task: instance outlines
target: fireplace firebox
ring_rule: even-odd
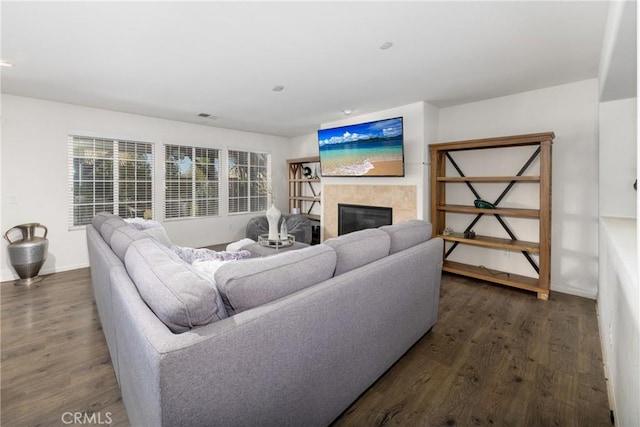
[[[346,234],[351,232],[369,228],[376,228],[380,226],[392,224],[392,207],[384,207],[360,205],[342,204],[338,204],[338,235]]]

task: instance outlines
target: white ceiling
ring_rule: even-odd
[[[424,100],[439,108],[597,77],[608,2],[586,1],[361,2],[2,2],[2,58],[14,64],[13,68],[2,67],[2,93],[64,102],[182,121],[284,136],[296,136],[315,132],[321,124],[345,118],[340,110],[353,109],[353,116]],[[221,117],[216,120],[198,118],[200,112]],[[393,42],[391,49],[379,49],[384,42]],[[280,93],[272,90],[277,84],[285,87]]]

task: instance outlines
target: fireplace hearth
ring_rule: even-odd
[[[364,205],[338,204],[338,235],[346,234],[351,232],[369,228],[376,228],[385,225],[392,225],[392,213],[393,209],[391,207],[369,206]]]

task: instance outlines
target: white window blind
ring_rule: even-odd
[[[228,197],[229,213],[241,213],[263,211],[267,209],[267,199],[269,184],[268,167],[269,157],[268,153],[242,151],[236,150],[229,150],[228,155],[228,187],[229,185]]]
[[[123,217],[139,217],[152,218],[154,210],[153,153],[153,144],[149,143],[69,135],[68,141],[69,153],[69,226],[79,226],[89,224],[96,213],[103,212],[115,213]]]
[[[220,150],[216,149],[174,145],[165,145],[165,218],[178,218],[219,216],[219,193],[220,189],[219,172]]]

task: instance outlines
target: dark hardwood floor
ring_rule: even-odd
[[[334,426],[374,426],[389,425],[412,426],[600,426],[611,425],[594,301],[552,292],[549,301],[537,300],[535,294],[445,274],[442,283],[439,320],[436,326],[334,422]],[[88,268],[50,275],[33,287],[15,287],[12,282],[1,283],[1,426],[63,426],[78,416],[85,424],[121,426],[129,425],[113,372],[93,299]]]

